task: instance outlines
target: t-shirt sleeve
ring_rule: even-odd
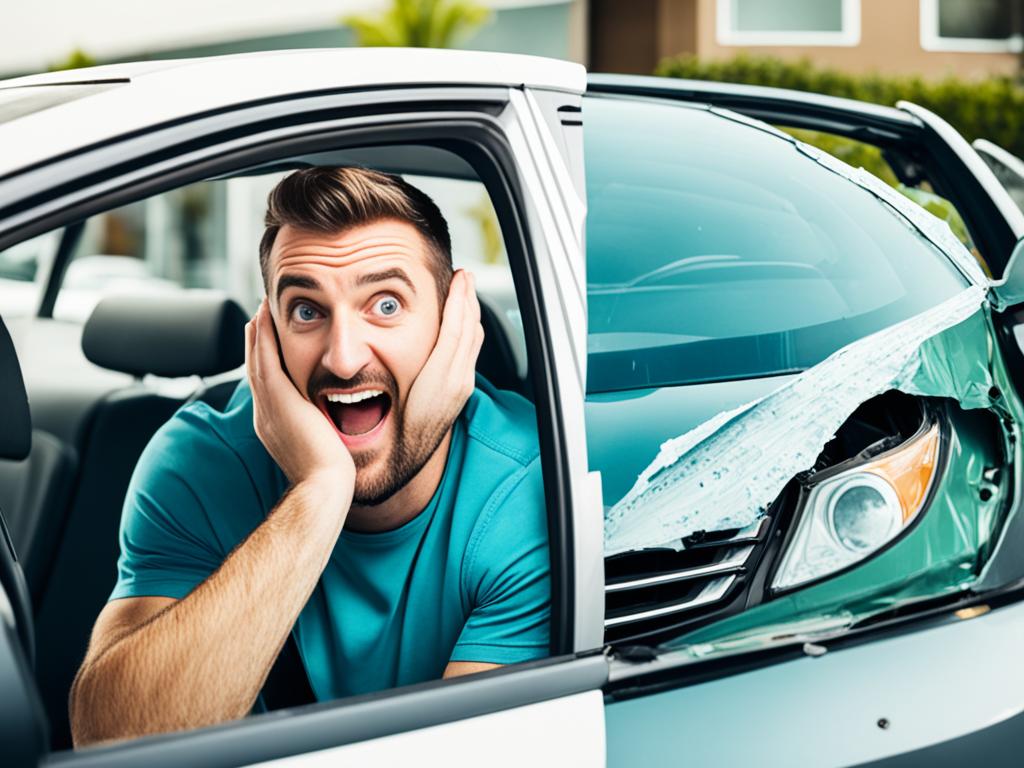
[[[550,568],[545,501],[539,459],[535,459],[505,483],[494,495],[482,515],[467,550],[464,590],[470,602],[470,613],[451,656],[451,660],[510,664],[546,657],[549,653],[550,619]]]
[[[132,476],[123,506],[119,537],[120,551],[117,582],[109,599],[145,596],[162,596],[180,599],[186,596],[220,566],[234,542],[221,541],[213,521],[218,513],[223,516],[231,509],[252,502],[244,497],[253,490],[244,465],[238,455],[207,425],[186,410],[178,413],[156,433],[143,452]]]

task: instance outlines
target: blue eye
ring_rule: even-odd
[[[385,297],[376,302],[375,309],[378,314],[385,317],[390,317],[396,315],[400,308],[400,305],[397,299],[393,297]]]
[[[307,323],[316,320],[319,314],[314,308],[307,304],[298,304],[293,310],[293,315],[301,322]]]

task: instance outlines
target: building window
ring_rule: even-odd
[[[1017,0],[920,0],[921,18],[921,47],[927,51],[999,52],[1021,52],[1024,48],[1024,5]]]
[[[717,0],[717,40],[722,45],[854,46],[860,42],[860,0]]]

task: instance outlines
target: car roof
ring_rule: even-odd
[[[799,118],[817,123],[839,122],[834,128],[848,130],[871,126],[901,131],[921,129],[922,124],[918,118],[901,109],[851,99],[783,88],[663,77],[593,73],[588,76],[588,92],[669,98],[676,100],[707,103],[734,109],[770,122],[782,122],[788,119]]]
[[[303,93],[359,88],[438,85],[459,86],[524,86],[582,93],[586,85],[584,67],[571,62],[517,54],[451,50],[387,48],[351,48],[276,51],[203,58],[117,64],[35,75],[0,81],[0,148],[0,178],[61,155],[123,135],[209,111]],[[44,106],[34,111],[18,110],[17,101],[33,99]]]

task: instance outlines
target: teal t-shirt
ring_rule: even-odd
[[[372,535],[343,530],[321,578],[292,630],[316,696],[324,700],[440,678],[449,661],[516,663],[548,655],[550,596],[546,519],[534,409],[522,396],[495,389],[478,376],[476,389],[455,424],[443,479],[426,509],[398,529]],[[122,515],[118,580],[110,599],[138,596],[184,597],[211,574],[240,542],[265,519],[287,489],[286,479],[253,430],[251,391],[243,380],[222,413],[198,401],[183,407],[157,432],[141,456],[129,486]]]

